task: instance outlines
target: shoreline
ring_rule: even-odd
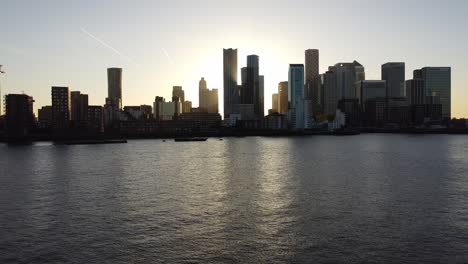
[[[351,135],[341,135],[334,132],[315,130],[301,131],[277,130],[226,130],[192,133],[187,136],[190,137],[225,138],[240,137],[295,137],[318,136],[353,136],[361,134],[396,134],[419,135],[468,135],[468,129],[404,129],[394,130],[374,128],[362,128],[357,129],[358,133]],[[137,139],[173,139],[178,136],[173,133],[158,133],[150,135],[145,134],[137,135],[133,134],[125,135],[101,135],[96,137],[90,136],[73,136],[69,137],[65,136],[45,135],[33,135],[23,138],[8,138],[5,136],[0,137],[0,143],[55,142],[53,143],[64,145],[89,144],[103,144],[126,143],[126,140]]]

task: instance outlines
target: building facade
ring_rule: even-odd
[[[288,102],[289,108],[288,117],[291,129],[305,129],[304,100],[304,64],[290,64],[289,68],[288,79]]]
[[[405,97],[405,62],[389,62],[381,66],[381,79],[386,81],[387,85],[387,97]]]
[[[68,87],[52,87],[52,127],[55,129],[65,129],[69,127],[70,115],[71,102],[70,101],[70,92]]]
[[[288,82],[280,82],[278,85],[278,113],[286,115],[288,112]]]
[[[5,110],[6,128],[7,134],[9,138],[20,138],[28,136],[30,130],[35,127],[35,119],[33,111],[33,105],[34,101],[33,98],[25,94],[9,94],[5,96]]]
[[[312,101],[312,106],[313,112],[317,112],[317,113],[322,111],[322,99],[323,95],[322,94],[320,82],[319,65],[319,49],[309,49],[305,51],[305,94],[304,98]]]
[[[223,79],[224,87],[223,85],[224,93],[224,118],[228,118],[230,114],[236,113],[237,112],[236,108],[239,103],[239,91],[237,83],[237,49],[223,49]]]

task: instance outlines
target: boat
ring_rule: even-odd
[[[186,142],[203,141],[207,141],[208,138],[206,137],[177,137],[173,140],[175,140],[175,142]]]

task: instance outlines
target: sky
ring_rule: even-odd
[[[260,74],[265,75],[265,109],[271,108],[271,94],[277,92],[278,81],[287,81],[288,64],[293,63],[304,63],[304,49],[315,48],[320,50],[320,72],[325,72],[329,66],[338,62],[359,61],[366,69],[366,79],[380,79],[380,64],[392,61],[406,61],[406,79],[411,79],[413,69],[429,66],[452,66],[452,117],[468,117],[468,92],[465,85],[468,80],[468,15],[468,0],[434,0],[320,0],[243,0],[231,1],[209,0],[125,0],[40,0],[0,0],[0,62],[6,72],[1,78],[2,93],[25,93],[34,97],[36,109],[51,103],[50,96],[51,86],[69,86],[71,90],[89,94],[90,105],[103,105],[107,94],[106,68],[111,67],[123,67],[123,105],[153,104],[155,96],[163,96],[170,101],[173,86],[182,85],[187,99],[198,105],[198,81],[204,76],[210,88],[219,88],[220,112],[223,108],[222,48],[238,48],[238,68],[246,66],[246,55],[255,54],[260,56]]]

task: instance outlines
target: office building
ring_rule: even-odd
[[[103,108],[102,106],[90,105],[87,109],[88,111],[87,116],[88,130],[93,132],[100,133],[104,131],[104,113]]]
[[[44,106],[39,109],[38,110],[38,124],[39,128],[43,128],[43,129],[52,127],[52,106]]]
[[[389,62],[381,66],[381,79],[386,81],[387,85],[387,97],[405,97],[405,62]]]
[[[256,105],[257,110],[256,115],[257,113],[257,117],[261,119],[265,116],[264,111],[264,89],[265,91],[264,84],[264,77],[265,76],[261,75],[259,77],[259,87],[257,96],[256,101],[257,107]]]
[[[304,64],[290,64],[289,68],[288,79],[288,96],[289,108],[288,117],[291,129],[305,129],[304,100]]]
[[[208,92],[207,83],[203,76],[199,82],[199,107],[202,108],[206,108],[208,104],[208,95],[207,90]]]
[[[65,129],[69,127],[70,115],[71,102],[70,101],[70,92],[68,87],[52,87],[52,127],[55,129]]]
[[[382,80],[364,80],[357,82],[356,86],[357,94],[357,99],[359,99],[360,104],[363,109],[364,111],[365,109],[365,103],[368,99],[377,98],[386,98],[387,96],[387,88],[386,81]]]
[[[422,79],[413,79],[411,80],[407,80],[406,83],[406,95],[407,101],[409,105],[421,105],[425,104],[425,99],[426,95],[424,89],[424,80]]]
[[[160,111],[162,108],[161,104],[165,102],[165,99],[163,97],[157,96],[155,98],[155,101],[153,105],[153,115],[156,120],[160,120],[160,118],[162,114]]]
[[[173,96],[173,101],[169,102],[165,102],[164,98],[160,97],[157,96],[155,100],[153,108],[155,119],[160,121],[167,120],[175,120],[181,114],[182,108],[182,104],[177,96]]]
[[[336,113],[340,92],[337,85],[336,80],[336,71],[335,67],[329,67],[329,69],[326,73],[322,75],[323,83],[323,92],[324,96],[323,105],[323,112],[328,115],[332,115]]]
[[[264,77],[259,75],[259,57],[256,55],[248,55],[247,58],[247,67],[241,68],[241,75],[242,83],[240,93],[240,104],[254,104],[254,112],[257,118],[263,117],[264,113],[264,97],[263,93],[264,85]]]
[[[314,113],[318,113],[322,111],[322,94],[320,82],[319,65],[319,49],[309,49],[305,51],[305,99],[312,100],[312,108]]]
[[[335,75],[336,77],[337,95],[338,100],[343,99],[351,99],[356,98],[356,82],[360,81],[365,80],[365,73],[364,68],[359,62],[355,61],[351,63],[341,63],[335,64],[334,68]]]
[[[185,101],[183,102],[182,103],[182,113],[190,113],[192,108],[192,102],[190,101]]]
[[[88,110],[88,95],[86,94],[82,94],[78,91],[72,91],[71,94],[71,113],[70,118],[74,125],[77,126],[86,126],[87,124]]]
[[[27,136],[32,128],[34,128],[35,120],[33,109],[33,105],[34,101],[33,98],[25,94],[9,94],[5,96],[5,110],[6,128],[7,134],[9,138],[19,138]]]
[[[172,97],[178,97],[180,102],[182,103],[185,102],[185,93],[183,89],[182,90],[182,86],[173,86],[172,95]]]
[[[276,112],[278,113],[279,111],[279,97],[278,93],[274,93],[273,95],[272,93],[272,105],[271,109],[273,113]]]
[[[236,107],[239,103],[239,91],[237,83],[237,49],[223,49],[223,79],[224,87],[223,85],[224,93],[224,118],[228,118],[230,114],[237,113]]]
[[[120,110],[122,109],[122,69],[120,68],[108,68],[107,70],[108,84],[108,94],[109,102],[110,102],[114,105]]]
[[[280,114],[287,115],[288,111],[288,82],[280,82],[278,85],[278,111]]]
[[[442,106],[442,114],[443,118],[447,119],[451,119],[451,67],[426,67],[421,69],[421,76],[424,81],[424,89],[427,96],[438,96],[440,99],[440,103]]]

